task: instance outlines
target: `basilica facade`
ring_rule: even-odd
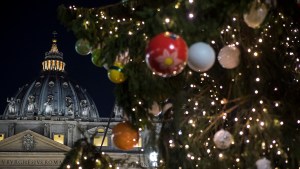
[[[30,84],[26,84],[18,90],[14,96],[7,99],[7,106],[3,114],[0,118],[0,169],[27,169],[35,169],[39,168],[48,169],[55,169],[59,167],[67,153],[78,139],[95,135],[92,141],[94,145],[99,146],[102,144],[102,151],[109,154],[113,158],[128,158],[130,162],[143,163],[143,133],[141,133],[141,138],[135,148],[129,151],[122,151],[115,147],[112,141],[112,127],[123,120],[117,114],[121,113],[116,111],[116,115],[111,119],[99,117],[99,113],[93,100],[87,92],[87,91],[69,79],[65,70],[65,63],[63,60],[63,54],[58,50],[56,40],[54,37],[50,51],[45,53],[45,57],[42,63],[42,70],[40,76]],[[121,166],[119,168],[134,168],[136,167]],[[109,127],[107,124],[110,119]],[[105,131],[107,133],[105,138]]]

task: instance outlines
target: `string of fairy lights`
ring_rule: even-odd
[[[241,27],[242,18],[237,16],[232,17],[231,24],[226,25],[220,32],[220,39],[219,37],[209,42],[214,48],[218,48],[218,44],[229,45],[233,45],[243,51],[243,57],[252,57],[255,75],[251,75],[254,86],[251,97],[257,97],[256,101],[251,102],[251,106],[242,112],[236,112],[240,110],[238,106],[232,106],[232,104],[241,106],[251,99],[247,98],[238,100],[229,100],[220,95],[223,91],[225,85],[220,84],[216,84],[215,80],[206,72],[201,73],[192,71],[188,71],[187,78],[194,78],[196,73],[199,79],[199,84],[189,84],[190,89],[199,93],[209,95],[210,99],[204,102],[209,102],[210,107],[205,107],[201,102],[201,96],[192,95],[188,98],[187,103],[191,108],[182,112],[187,119],[188,129],[181,129],[173,134],[186,139],[187,144],[181,145],[177,143],[175,138],[168,139],[170,149],[179,147],[187,150],[186,158],[194,162],[196,167],[200,166],[201,159],[207,156],[221,160],[235,159],[231,167],[239,167],[244,154],[232,155],[233,151],[222,151],[214,144],[214,133],[207,133],[207,127],[218,126],[213,128],[222,128],[233,132],[233,138],[230,142],[230,146],[237,146],[242,144],[249,147],[253,146],[255,141],[262,140],[256,150],[256,157],[269,155],[269,160],[275,159],[279,156],[288,164],[289,162],[287,154],[289,148],[283,148],[282,144],[278,139],[276,134],[272,134],[266,129],[272,127],[279,128],[286,124],[283,120],[273,119],[268,112],[275,111],[280,112],[281,102],[276,100],[270,102],[260,94],[263,93],[261,86],[265,83],[265,79],[261,76],[260,72],[262,68],[258,61],[254,61],[265,55],[265,46],[272,43],[277,37],[271,33],[273,29],[283,29],[287,36],[280,41],[280,49],[275,46],[268,46],[268,50],[273,52],[274,55],[278,54],[278,50],[285,50],[285,55],[290,61],[291,65],[284,65],[283,69],[293,70],[296,74],[300,72],[300,59],[296,54],[298,45],[300,41],[299,36],[299,29],[296,24],[283,14],[279,12],[272,16],[257,36],[246,42]],[[109,16],[106,12],[106,9],[87,9],[70,6],[69,8],[78,18],[82,20],[84,29],[97,28],[102,35],[117,38],[124,33],[122,27],[126,26],[126,35],[130,38],[134,38],[136,32],[142,32],[145,26],[145,21],[128,18],[118,18]],[[192,0],[174,2],[174,11],[184,7],[188,9],[186,18],[189,22],[197,19],[197,10],[196,3]],[[164,16],[161,21],[164,26],[171,27],[174,23],[174,19],[170,16]],[[231,80],[232,85],[247,75],[242,72],[238,72]],[[212,86],[211,90],[206,91],[202,88],[203,84],[209,82]],[[282,90],[279,85],[270,86],[274,93]],[[137,106],[143,107],[144,103],[142,99],[136,98]],[[190,143],[201,142],[197,151],[195,150]],[[144,41],[149,40],[149,36],[143,32]],[[134,6],[129,9],[133,14],[136,10]],[[136,107],[132,107],[132,112],[135,112],[140,108]],[[295,121],[300,127],[300,119],[295,119]],[[159,7],[157,13],[164,12]],[[299,80],[295,77],[294,81],[299,84]],[[93,18],[87,18],[91,13],[93,14]],[[137,120],[141,123],[144,119],[141,118]],[[200,127],[199,126],[203,128],[198,131],[194,131]],[[134,62],[134,57],[129,60]],[[138,131],[144,131],[140,127]],[[158,163],[164,163],[161,159]],[[200,124],[204,122],[207,126]],[[229,122],[232,118],[234,122]],[[98,40],[103,42],[103,39]]]

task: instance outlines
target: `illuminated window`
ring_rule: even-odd
[[[3,133],[0,133],[0,141],[4,140],[4,138],[5,138]]]
[[[63,66],[62,62],[60,62],[59,66],[59,70],[62,71],[63,70],[62,66]]]
[[[50,69],[51,65],[51,61],[49,60],[48,59],[46,66],[46,70]]]
[[[139,138],[139,139],[138,143],[133,147],[138,147],[138,148],[142,147],[142,138]]]
[[[96,135],[94,138],[94,145],[97,146],[101,146],[102,141],[104,136],[102,135]],[[108,146],[108,139],[106,136],[105,138],[102,146]]]
[[[104,136],[105,129],[101,128],[98,128],[98,133],[94,138],[94,145],[97,146],[101,146],[102,141]],[[106,136],[105,138],[102,146],[108,146],[108,137]]]
[[[49,65],[48,61],[46,62],[45,63],[45,69],[48,70],[49,69]]]
[[[57,59],[55,69],[58,70],[59,68],[59,61]]]
[[[104,133],[106,131],[102,128],[99,128],[98,131],[98,133]]]
[[[64,144],[64,135],[62,134],[54,134],[53,136],[53,140],[59,143]]]

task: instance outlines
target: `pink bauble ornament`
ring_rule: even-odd
[[[223,68],[230,69],[236,68],[239,65],[240,61],[240,50],[236,47],[232,45],[228,45],[224,47],[220,50],[220,51],[218,55],[218,60],[220,64]]]
[[[174,76],[182,72],[186,65],[186,63],[188,56],[188,48],[184,40],[179,36],[175,34],[169,32],[165,32],[158,35],[151,39],[147,46],[146,51],[146,62],[149,68],[156,74],[163,77],[169,77]]]

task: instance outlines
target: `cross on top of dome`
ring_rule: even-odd
[[[61,51],[60,53],[57,47],[57,39],[56,37],[58,33],[55,31],[51,34],[53,34],[52,45],[50,51],[45,53],[45,59],[51,58],[52,59],[58,59],[62,60],[63,58],[63,54]]]
[[[58,53],[59,52],[57,46],[56,41],[57,43],[56,37],[57,33],[55,30],[53,33],[52,46],[50,52],[54,53]]]

